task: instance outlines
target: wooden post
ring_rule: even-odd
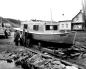
[[[73,42],[73,44],[75,44],[76,34],[77,36],[77,32],[76,30]]]

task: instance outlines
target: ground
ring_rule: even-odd
[[[82,30],[81,32],[77,32],[75,41],[76,41],[76,43],[78,47],[82,47],[82,46],[86,47],[86,31],[83,32]],[[78,56],[77,58],[74,58],[74,59],[69,59],[68,61],[75,63],[82,66],[86,69],[86,51],[85,52],[84,55],[80,55],[80,56]],[[85,49],[86,50],[86,49]]]
[[[13,34],[12,32],[12,37],[11,35],[8,39],[0,38],[0,69],[23,69],[21,67],[17,67],[12,63],[10,64],[2,61],[1,59],[7,59],[8,54],[4,55],[4,56],[3,58],[1,54],[5,52],[8,53],[6,52],[10,53],[14,52],[18,52],[18,48],[21,48],[16,46],[15,47],[13,40],[13,36],[12,38]]]
[[[4,52],[8,52],[12,53],[13,52],[17,53],[19,50],[20,49],[25,48],[21,46],[15,46],[14,42],[13,41],[13,32],[12,35],[7,39],[0,38],[0,54]],[[86,69],[86,54],[84,57],[72,59],[68,59],[68,61],[75,63],[79,65],[80,65]],[[86,46],[86,31],[85,33],[81,32],[78,32],[76,37],[76,41],[80,43],[81,44]],[[22,69],[20,68],[15,67],[13,68],[8,68],[11,69]],[[0,58],[1,60],[1,55]],[[3,69],[5,69],[4,67]],[[6,55],[7,55],[7,54],[6,53]],[[7,58],[7,57],[6,56],[6,58]],[[3,59],[4,59],[4,58],[3,57]],[[0,67],[0,69],[1,69],[1,68]]]

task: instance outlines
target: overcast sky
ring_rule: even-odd
[[[55,21],[63,20],[67,20],[71,19],[82,9],[82,5],[81,0],[0,0],[0,16],[7,18],[11,18],[23,20],[37,19],[44,20],[51,20],[51,15],[50,8],[52,11],[52,19]]]

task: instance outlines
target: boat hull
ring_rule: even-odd
[[[49,42],[58,43],[62,43],[69,44],[73,44],[75,33],[73,31],[72,33],[60,34],[40,34],[32,33],[32,35],[33,39],[38,40]]]

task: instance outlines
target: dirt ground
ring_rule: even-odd
[[[13,38],[13,32],[11,37],[10,35],[8,39],[0,38],[0,58],[0,59],[4,58],[3,59],[6,57],[1,57],[2,56],[1,53],[6,52],[11,52],[9,53],[16,52],[17,52],[18,48],[22,48],[20,47],[18,47],[14,45]],[[8,63],[4,61],[0,60],[0,69],[23,69],[20,67],[16,67],[14,63]],[[6,56],[8,54],[4,55]]]
[[[19,46],[15,46],[15,45],[13,41],[13,34],[15,33],[12,33],[11,36],[10,35],[8,39],[6,39],[0,38],[0,53],[5,52],[18,52],[19,48],[20,49],[25,47]],[[85,69],[86,69],[86,55],[84,57],[73,59],[68,59],[68,61],[75,63],[84,67],[85,67]],[[76,41],[78,41],[82,43],[84,45],[86,45],[86,33],[78,33],[77,36]],[[21,68],[17,67],[13,66],[15,67],[8,68],[7,69],[23,69],[20,67]],[[0,68],[0,69],[6,69],[6,68],[4,68],[5,66],[6,65],[2,65],[0,62],[0,67],[2,66],[4,67]]]
[[[77,44],[78,47],[82,47],[83,46],[86,47],[86,31],[83,32],[83,31],[80,32],[81,31],[77,32],[77,34],[76,34],[76,39],[75,40]],[[84,52],[84,54],[82,52],[81,55],[78,56],[77,58],[74,58],[74,59],[68,59],[68,61],[72,62],[79,65],[80,66],[84,67],[86,69],[86,51]],[[86,49],[85,50],[86,50]],[[83,51],[83,50],[82,50]]]

